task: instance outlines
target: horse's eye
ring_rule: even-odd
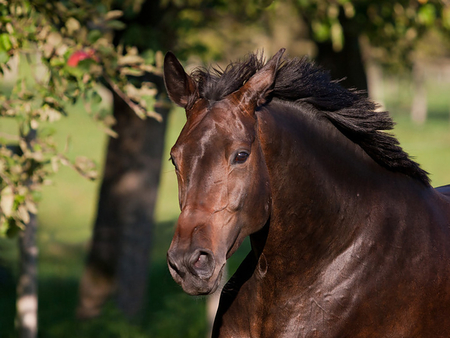
[[[170,160],[177,171],[178,169],[177,165],[173,157],[172,156],[169,158],[169,162]]]
[[[249,155],[247,152],[241,151],[237,153],[234,159],[234,163],[237,164],[241,164],[245,162],[248,159]]]

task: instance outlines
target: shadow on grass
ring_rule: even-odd
[[[14,330],[15,304],[16,293],[15,286],[15,282],[13,278],[10,270],[4,266],[0,263],[0,337],[4,338],[15,337]]]
[[[99,317],[84,321],[78,321],[75,317],[75,309],[77,305],[79,278],[82,268],[82,259],[85,255],[72,248],[48,248],[44,255],[43,269],[39,282],[39,337],[107,338],[144,337],[172,338],[183,337],[204,337],[206,333],[206,322],[205,299],[191,297],[185,294],[180,287],[173,282],[166,265],[165,253],[170,242],[174,222],[156,223],[149,278],[146,307],[140,317],[130,322],[119,311],[112,300],[108,301]],[[68,263],[74,265],[73,270],[65,271],[64,266],[59,265]]]
[[[428,122],[433,121],[446,122],[450,122],[450,111],[448,107],[434,107],[433,109],[429,109],[428,112],[427,116]]]
[[[173,232],[173,221],[155,225],[155,238],[150,269],[146,307],[140,317],[130,322],[119,311],[112,300],[108,301],[101,315],[97,318],[85,321],[76,320],[75,314],[78,298],[78,288],[86,250],[84,244],[73,245],[40,240],[39,281],[39,337],[52,338],[68,337],[97,338],[123,338],[127,337],[134,338],[146,337],[173,338],[206,337],[206,312],[205,308],[206,298],[188,296],[182,290],[172,279],[168,271],[165,257]],[[17,337],[14,326],[15,306],[15,281],[11,274],[5,268],[0,269],[0,338]]]
[[[86,251],[85,244],[71,244],[40,240],[39,277],[39,337],[54,338],[66,337],[71,338],[126,338],[154,337],[161,338],[176,338],[205,337],[207,331],[206,308],[206,297],[193,297],[186,294],[173,280],[168,271],[166,261],[166,253],[173,235],[175,221],[157,223],[155,226],[153,247],[151,259],[146,306],[140,317],[130,322],[119,311],[112,300],[108,301],[100,317],[85,321],[76,320],[75,314],[78,298],[78,288]],[[14,273],[9,273],[5,267],[0,269],[0,338],[17,337],[14,326],[15,306],[15,286]],[[230,260],[229,269],[232,273],[249,251],[249,245],[247,241]]]
[[[59,280],[54,279],[41,281],[40,292],[39,337],[108,338],[125,338],[156,337],[160,338],[179,337],[205,337],[205,319],[204,301],[192,299],[182,293],[171,281],[171,276],[165,276],[161,262],[153,265],[150,276],[148,299],[148,304],[140,318],[129,322],[116,307],[113,301],[108,301],[99,317],[84,321],[78,321],[74,316],[78,292],[78,280],[71,279]],[[45,300],[45,304],[41,303]]]

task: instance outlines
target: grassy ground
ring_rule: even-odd
[[[434,82],[430,81],[427,83],[428,115],[427,122],[423,125],[417,125],[412,122],[409,117],[410,107],[414,94],[407,78],[395,83],[395,85],[386,86],[386,90],[385,95],[386,99],[385,103],[392,116],[397,124],[393,132],[399,140],[402,147],[426,170],[430,173],[433,186],[437,186],[450,184],[450,98],[448,94],[450,91],[450,83],[446,82]]]
[[[141,319],[129,324],[114,307],[112,303],[108,303],[101,318],[81,323],[75,320],[74,311],[76,305],[78,284],[95,214],[98,182],[88,182],[67,168],[62,168],[54,178],[54,185],[45,187],[39,215],[40,226],[39,233],[39,319],[40,337],[81,337],[85,338],[120,337],[159,337],[202,337],[206,335],[205,298],[188,297],[171,279],[165,263],[165,253],[170,243],[178,210],[176,178],[169,161],[164,161],[162,180],[156,214],[155,242],[153,247],[147,307]],[[434,185],[450,184],[450,138],[449,105],[446,94],[450,88],[440,85],[431,88],[429,121],[424,126],[417,126],[410,122],[407,113],[409,109],[408,102],[412,94],[401,85],[398,93],[392,92],[386,103],[388,108],[395,113],[394,118],[398,123],[394,132],[400,140],[402,145],[431,175]],[[15,240],[0,240],[0,255],[2,263],[7,269],[0,269],[0,338],[14,337],[14,278],[18,259]],[[75,109],[71,119],[58,122],[58,129],[62,140],[67,132],[73,136],[69,156],[81,154],[95,158],[101,165],[106,140],[80,109]],[[177,111],[171,115],[165,158],[169,157],[168,150],[175,140],[184,121],[184,113]],[[231,264],[236,266],[244,253],[245,248]],[[0,129],[7,125],[0,120]]]

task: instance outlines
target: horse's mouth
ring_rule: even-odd
[[[230,245],[226,255],[226,256],[227,261],[236,251],[241,245],[243,241],[243,238],[240,238],[240,237],[238,232],[233,240],[231,245]]]
[[[196,276],[191,274],[187,274],[182,278],[179,276],[175,277],[172,273],[172,275],[175,281],[180,284],[183,289],[187,294],[195,296],[212,294],[217,291],[221,283],[223,275],[225,264],[223,264],[220,269],[218,273],[213,275],[212,277],[207,280],[202,279]]]

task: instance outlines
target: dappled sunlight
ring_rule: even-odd
[[[167,255],[180,213],[177,176],[169,154],[187,120],[185,110],[171,104],[164,89],[163,70],[164,53],[172,49],[189,72],[204,64],[226,67],[230,59],[237,59],[257,50],[267,58],[284,46],[289,58],[307,56],[347,87],[357,87],[367,79],[369,96],[380,103],[380,110],[388,110],[396,124],[391,133],[398,139],[402,148],[429,174],[433,187],[450,184],[450,26],[450,5],[446,2],[355,1],[311,0],[287,2],[270,0],[232,1],[145,0],[141,1],[36,2],[25,0],[0,1],[0,74],[0,95],[3,101],[0,117],[0,172],[0,202],[0,233],[6,235],[11,220],[25,220],[35,206],[18,193],[28,174],[23,163],[12,165],[19,152],[42,155],[41,169],[48,172],[33,192],[38,211],[37,252],[38,297],[25,298],[21,301],[32,314],[38,306],[38,318],[29,315],[30,327],[38,327],[39,338],[203,338],[208,334],[207,296],[189,297],[173,279],[167,266]],[[0,338],[17,337],[16,297],[20,263],[17,237],[12,239],[0,237]],[[148,191],[140,196],[135,192],[147,182],[146,175],[159,169],[159,152],[152,161],[141,161],[126,154],[154,148],[162,138],[159,133],[137,131],[139,125],[155,120],[140,120],[136,116],[161,117],[153,111],[167,111],[172,106],[168,119],[157,200],[153,212]],[[100,231],[105,237],[100,240],[93,236],[99,205],[99,198],[109,138],[123,135],[129,138],[128,146],[108,168],[115,167],[120,178],[113,192],[127,196],[112,206],[106,202],[101,219],[107,224]],[[129,287],[123,298],[133,300],[134,281],[138,280],[132,272],[143,271],[149,266],[145,295],[136,297],[144,301],[143,311],[131,320],[124,313],[114,293],[120,283]],[[88,269],[94,242],[102,252],[93,273],[95,290],[86,299],[97,304],[85,306],[96,310],[81,320],[77,309],[83,301],[80,290]],[[252,249],[248,236],[226,263],[226,276],[220,284],[219,291]],[[37,131],[35,138],[53,143],[59,155],[46,153],[40,145],[31,147],[24,140],[29,130]],[[29,12],[46,19],[24,27],[11,25],[10,17],[26,19]],[[143,220],[140,228],[114,226],[119,218]],[[99,177],[91,182],[76,171],[94,172],[87,159],[92,159]],[[124,106],[114,108],[115,112],[130,109],[131,115],[121,120],[113,113],[113,103],[120,101]],[[413,122],[414,103],[420,108],[424,123]],[[114,127],[127,125],[130,116],[137,120],[124,134]],[[153,228],[148,227],[150,217],[144,220],[137,214],[153,214]],[[3,212],[21,204],[23,212]],[[9,182],[15,169],[20,184]],[[122,167],[138,168],[121,176]],[[122,210],[143,202],[128,214]],[[23,81],[14,88],[17,75],[23,76]],[[150,253],[142,248],[151,241]],[[57,27],[43,22],[57,20]],[[116,265],[119,256],[129,258]],[[14,232],[25,225],[18,222]],[[111,274],[102,276],[102,267]],[[432,27],[431,34],[421,36]],[[267,95],[276,88],[268,87]]]

